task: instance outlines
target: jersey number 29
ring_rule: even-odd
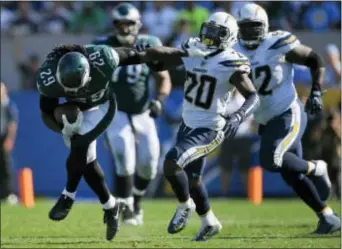
[[[207,75],[203,75],[199,76],[196,74],[189,72],[187,72],[187,81],[185,81],[189,84],[185,87],[185,100],[192,104],[193,104],[198,107],[200,107],[204,109],[209,109],[212,103],[216,85],[216,78]]]

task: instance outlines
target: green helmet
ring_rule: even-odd
[[[82,53],[76,52],[69,52],[62,56],[58,63],[56,75],[58,83],[61,85],[66,92],[78,92],[82,88],[86,86],[91,80],[90,73],[90,65],[86,57]]]

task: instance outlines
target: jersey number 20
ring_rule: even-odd
[[[187,82],[189,82],[188,86],[186,86],[185,91],[185,98],[188,102],[204,109],[209,109],[211,105],[213,98],[215,90],[216,84],[216,79],[213,77],[207,75],[203,75],[199,76],[193,73],[189,72],[187,72]],[[193,95],[192,92],[196,92]]]

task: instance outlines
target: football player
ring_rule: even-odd
[[[150,182],[156,176],[160,149],[156,126],[154,119],[161,114],[164,100],[169,95],[171,88],[170,76],[167,71],[154,72],[145,64],[131,65],[116,68],[112,79],[114,91],[118,105],[118,109],[115,120],[108,128],[105,134],[107,139],[108,146],[113,156],[116,165],[115,180],[116,197],[123,199],[126,206],[122,213],[123,223],[134,225],[143,225],[143,213],[140,202]],[[112,20],[114,33],[108,36],[98,38],[92,43],[97,44],[104,44],[113,47],[126,46],[124,47],[141,46],[162,46],[161,41],[157,37],[149,35],[140,35],[139,31],[142,25],[140,14],[137,8],[128,3],[122,3],[113,9],[112,14]],[[149,96],[149,82],[151,74],[154,77],[157,88],[157,92],[154,100],[150,101]]]
[[[237,19],[239,28],[238,43],[233,47],[238,51],[249,58],[252,70],[251,77],[260,97],[260,107],[255,111],[254,116],[259,125],[259,133],[261,137],[260,160],[262,166],[267,170],[280,173],[287,184],[291,186],[297,194],[320,218],[315,233],[324,234],[340,230],[340,220],[325,202],[328,199],[331,185],[327,171],[327,165],[323,160],[311,161],[305,161],[302,157],[302,148],[301,139],[307,123],[307,118],[305,111],[312,115],[319,113],[322,109],[322,85],[325,71],[322,59],[313,49],[300,43],[296,36],[288,32],[279,30],[274,32],[269,32],[269,26],[267,13],[263,8],[253,3],[247,3],[239,10]],[[312,80],[312,89],[305,106],[298,99],[293,81],[293,64],[300,64],[308,67],[311,72]]]
[[[96,194],[103,205],[104,213],[104,221],[107,225],[106,237],[108,241],[114,237],[118,229],[118,216],[122,205],[110,193],[104,179],[104,175],[96,158],[96,138],[105,131],[113,119],[116,109],[116,103],[112,88],[115,83],[111,81],[113,73],[118,66],[146,63],[152,61],[177,61],[183,56],[204,56],[195,46],[185,50],[164,47],[150,48],[140,53],[132,48],[112,48],[105,45],[63,45],[55,48],[47,57],[37,73],[37,87],[40,93],[40,107],[43,121],[48,128],[62,135],[66,144],[71,149],[66,163],[67,173],[67,184],[60,197],[49,213],[50,219],[57,221],[66,218],[74,202],[77,187],[82,176]],[[76,104],[81,110],[74,123],[70,123],[64,114],[62,116],[63,124],[58,123],[55,117],[54,112],[61,98],[65,98],[69,102]]]
[[[207,154],[219,146],[225,137],[233,137],[242,121],[253,113],[259,102],[256,91],[248,76],[250,72],[249,62],[246,57],[232,49],[232,45],[236,42],[238,29],[235,18],[224,12],[216,12],[209,17],[207,21],[202,24],[199,36],[183,43],[183,48],[187,48],[190,42],[195,42],[198,48],[211,52],[203,58],[184,58],[179,60],[179,64],[184,64],[187,78],[184,87],[184,99],[182,116],[183,121],[179,128],[175,145],[167,154],[164,163],[164,173],[179,201],[177,209],[168,226],[168,232],[172,234],[182,231],[185,227],[191,215],[195,210],[201,218],[201,228],[193,240],[198,241],[205,241],[221,231],[222,225],[211,210],[206,189],[201,178]],[[225,118],[226,106],[232,94],[236,89],[244,96],[245,101],[241,108]],[[164,62],[164,67],[168,66]]]

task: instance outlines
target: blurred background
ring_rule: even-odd
[[[73,2],[59,1],[13,2],[1,2],[1,151],[0,188],[1,198],[7,198],[8,194],[17,193],[17,176],[19,168],[30,167],[33,172],[35,195],[49,197],[57,197],[65,184],[65,163],[67,151],[60,136],[51,132],[43,125],[40,116],[35,80],[35,73],[46,55],[55,45],[73,43],[86,44],[91,42],[95,37],[113,32],[110,15],[112,8],[120,2]],[[329,91],[324,95],[325,111],[318,117],[310,118],[303,140],[305,159],[317,159],[322,158],[329,163],[330,176],[335,187],[334,196],[340,199],[341,136],[341,1],[299,1],[277,2],[262,1],[257,3],[264,7],[269,15],[271,30],[283,29],[292,32],[305,44],[314,48],[324,57],[326,64],[325,88]],[[228,12],[235,16],[239,8],[244,2],[235,1],[225,2],[212,1],[192,2],[142,2],[131,2],[138,7],[141,13],[143,26],[141,32],[158,36],[165,45],[178,47],[183,40],[198,34],[201,24],[212,12],[220,10]],[[249,119],[242,126],[234,141],[226,141],[221,148],[212,153],[209,158],[204,177],[210,196],[246,196],[248,169],[259,165],[257,156],[259,143],[253,119]],[[161,147],[161,163],[165,154],[172,145],[181,116],[184,75],[182,70],[170,71],[172,79],[173,90],[165,105],[165,112],[157,121]],[[263,172],[263,196],[293,196],[294,194],[278,175]],[[311,84],[311,74],[305,67],[295,66],[295,83],[300,97],[305,103]],[[108,183],[113,186],[112,172],[114,166],[101,138],[98,144],[98,158],[105,172]],[[160,172],[148,191],[149,196],[172,196],[171,191]],[[95,197],[83,181],[78,192],[78,198]],[[235,95],[230,107],[232,110],[241,104],[241,96]]]

